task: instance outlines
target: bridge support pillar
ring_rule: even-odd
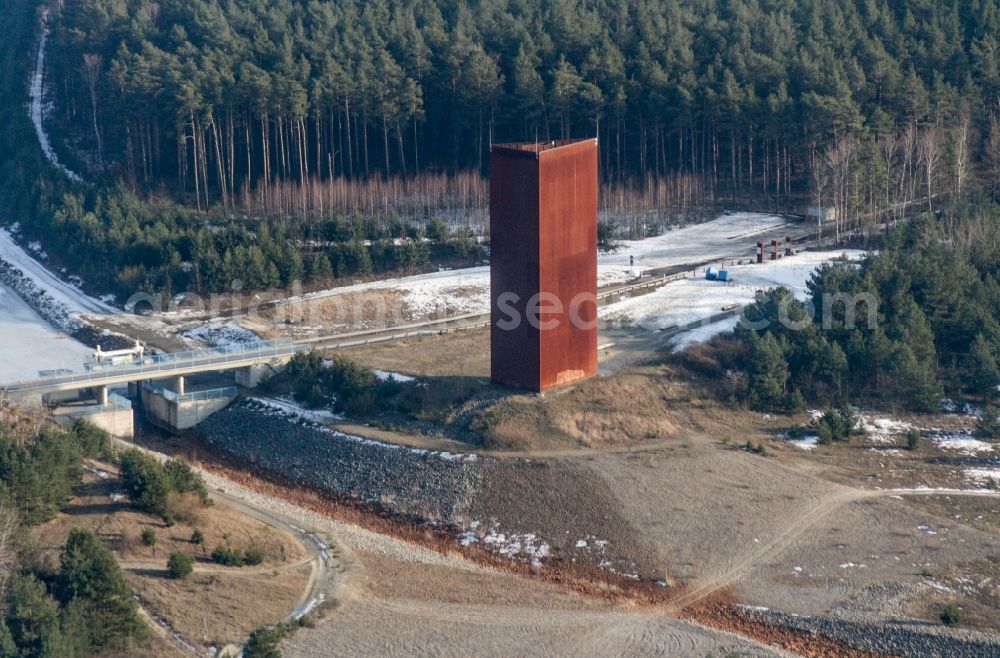
[[[176,380],[175,392],[179,395],[186,395],[186,384],[184,376],[178,376]]]
[[[109,390],[107,386],[100,386],[97,391],[97,400],[99,405],[105,406],[109,404]]]
[[[245,388],[256,388],[264,377],[270,377],[283,371],[286,365],[286,360],[277,360],[269,363],[239,368],[235,370],[235,379],[238,386]]]

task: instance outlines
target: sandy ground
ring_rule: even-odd
[[[331,655],[380,656],[452,656],[459,657],[509,655],[533,656],[648,656],[695,657],[735,655],[777,655],[771,651],[698,626],[661,615],[603,610],[563,610],[544,605],[505,606],[473,604],[457,605],[425,600],[369,599],[362,603],[348,603],[338,610],[334,618],[314,629],[302,631],[283,646],[284,655],[290,658],[324,658]]]
[[[975,613],[974,627],[988,629],[1000,626],[990,586],[973,591],[962,583],[989,583],[1000,553],[996,519],[1000,498],[988,491],[974,497],[955,489],[928,497],[923,489],[877,489],[870,468],[913,474],[954,465],[943,450],[927,445],[919,455],[886,453],[886,438],[858,439],[852,444],[804,451],[767,436],[766,426],[790,421],[745,413],[743,437],[768,444],[767,457],[741,450],[739,414],[673,437],[630,447],[579,448],[532,453],[534,469],[505,468],[501,459],[487,476],[489,487],[472,511],[515,531],[544,533],[560,556],[575,555],[573,545],[599,546],[607,570],[687,587],[669,609],[676,611],[721,591],[746,604],[803,615],[822,615],[848,619],[901,618],[917,613],[935,625],[938,606],[957,597]],[[368,557],[379,577],[368,574],[364,589],[335,612],[336,619],[365,628],[365,620],[400,619],[398,631],[377,638],[345,636],[368,652],[409,653],[431,646],[437,652],[476,655],[477,638],[504,637],[511,651],[532,653],[524,647],[561,647],[584,654],[604,651],[603,637],[625,646],[632,634],[654,641],[636,646],[635,652],[707,652],[685,631],[685,644],[672,644],[677,628],[658,616],[582,601],[576,604],[562,592],[544,592],[544,586],[522,583],[514,601],[499,584],[489,585],[478,575],[443,581],[446,571],[406,568]],[[322,656],[317,646],[340,648],[343,637],[324,624],[292,641],[293,655]],[[885,593],[900,588],[908,592],[944,591],[915,613]],[[890,480],[893,487],[920,487],[921,480],[896,474]],[[886,466],[887,457],[899,458],[900,464]],[[559,399],[551,408],[558,417]]]
[[[206,476],[211,486],[263,510],[279,513],[329,541],[344,568],[336,586],[337,595],[312,624],[295,632],[281,647],[286,658],[340,655],[375,656],[604,655],[723,656],[736,649],[742,657],[784,655],[728,634],[671,618],[662,612],[635,610],[577,595],[564,589],[479,565],[312,512],[213,475]]]

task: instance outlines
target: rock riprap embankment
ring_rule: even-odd
[[[360,501],[399,514],[418,516],[428,521],[451,523],[466,514],[469,500],[478,486],[480,459],[475,456],[431,451],[384,443],[346,434],[250,400],[243,400],[209,418],[197,428],[197,433],[214,446],[236,457],[299,482],[324,489],[344,498]]]

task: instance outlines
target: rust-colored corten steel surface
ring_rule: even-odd
[[[492,379],[496,382],[541,392],[586,378],[597,372],[596,284],[597,272],[598,155],[596,139],[570,141],[496,145],[491,150],[490,215],[491,219]]]

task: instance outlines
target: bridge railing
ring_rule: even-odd
[[[165,387],[150,383],[146,385],[148,389],[157,394],[172,402],[182,402],[213,399],[228,397],[236,397],[238,394],[238,388],[234,386],[201,391],[195,391],[190,393],[180,394]]]
[[[251,346],[229,346],[147,356],[133,362],[116,365],[92,364],[89,369],[70,373],[58,372],[29,381],[8,383],[5,388],[12,392],[30,391],[34,389],[48,389],[59,385],[88,383],[99,385],[104,382],[127,377],[142,379],[142,375],[152,375],[195,368],[209,368],[218,364],[222,370],[228,364],[262,360],[293,355],[297,352],[308,351],[308,346],[296,345],[291,338],[274,341],[264,342]]]
[[[112,392],[109,396],[108,404],[103,405],[89,406],[79,411],[75,411],[68,414],[70,418],[82,418],[110,411],[124,411],[133,409],[132,403],[129,399]]]

